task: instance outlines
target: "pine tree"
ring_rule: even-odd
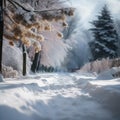
[[[90,45],[91,51],[93,55],[93,59],[95,60],[97,59],[108,58],[106,57],[112,58],[117,57],[117,53],[118,45],[117,47],[118,40],[118,36],[116,31],[114,27],[113,19],[112,19],[109,11],[108,10],[107,6],[105,5],[102,10],[100,15],[99,15],[97,20],[93,21],[92,23],[94,26],[94,28],[90,29],[93,33],[94,39],[95,40],[90,43]]]

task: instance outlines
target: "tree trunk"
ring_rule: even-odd
[[[36,70],[37,71],[39,71],[40,67],[40,62],[41,56],[41,52],[39,52],[38,64]]]
[[[39,64],[40,60],[40,52],[36,53],[35,52],[35,56],[31,67],[31,71],[35,73],[38,69]]]
[[[23,51],[23,76],[27,75],[26,74],[26,58],[27,56],[26,47],[23,43],[22,47]]]
[[[3,28],[4,27],[3,23],[4,25],[3,20],[3,0],[0,0],[0,74],[2,74],[2,54],[3,40]]]

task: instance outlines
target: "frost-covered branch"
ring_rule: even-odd
[[[19,2],[17,1],[12,0],[8,0],[11,4],[15,5],[16,4],[17,5],[27,12],[34,12],[41,13],[53,11],[60,11],[67,15],[73,15],[74,9],[76,8],[68,7],[70,8],[65,8],[53,9],[49,9],[39,10],[29,9],[27,8]]]

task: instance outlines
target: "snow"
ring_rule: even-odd
[[[99,77],[93,74],[89,73],[49,73],[45,74],[41,74],[31,75],[24,77],[11,79],[9,78],[5,79],[5,82],[0,83],[0,120],[94,120],[119,120],[120,118],[120,108],[119,104],[120,98],[120,79],[117,79],[103,80]]]
[[[1,82],[5,81],[3,79],[3,77],[0,73],[0,82]]]
[[[110,80],[114,78],[113,75],[120,71],[120,67],[114,67],[110,68],[105,70],[105,69],[101,71],[104,71],[100,73],[97,77],[97,79],[108,80]]]
[[[11,67],[15,70],[17,70],[21,75],[22,71],[22,52],[18,47],[14,45],[14,47],[9,45],[9,42],[7,40],[3,40],[3,53],[2,60],[3,58],[2,63],[2,64],[7,66],[10,67]],[[27,55],[27,70],[29,73],[30,69],[30,65],[31,63]]]

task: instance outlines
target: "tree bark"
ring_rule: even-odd
[[[36,70],[37,71],[39,71],[40,67],[41,54],[41,52],[39,52],[38,64]]]
[[[31,71],[35,73],[38,69],[39,64],[40,60],[40,52],[36,53],[35,52],[35,56],[31,67]]]
[[[27,72],[26,73],[26,68],[27,56],[26,47],[23,43],[22,47],[23,51],[23,76],[25,76]]]
[[[4,25],[3,20],[3,0],[0,0],[0,74],[2,74],[2,54],[3,40],[3,28],[4,27],[3,23]]]

